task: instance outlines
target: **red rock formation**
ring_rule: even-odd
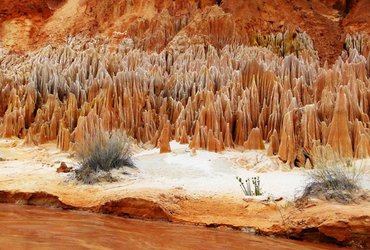
[[[295,126],[294,121],[294,113],[295,112],[291,111],[287,113],[286,113],[284,117],[283,125],[283,129],[281,133],[281,142],[279,148],[278,154],[280,159],[284,162],[287,162],[292,165],[297,156],[296,137],[295,139],[294,126]]]
[[[328,143],[334,150],[344,157],[353,157],[353,152],[352,145],[349,128],[348,121],[347,99],[345,95],[342,87],[341,87],[337,96],[336,104],[332,121],[329,126]]]
[[[370,141],[367,135],[363,134],[362,133],[359,141],[356,147],[355,153],[355,157],[358,158],[366,158],[370,157]]]
[[[365,158],[368,144],[370,115],[368,91],[369,85],[369,59],[359,53],[356,46],[340,57],[334,65],[321,67],[318,58],[310,53],[280,57],[269,48],[228,45],[221,49],[208,45],[189,45],[179,50],[179,44],[172,43],[177,49],[171,47],[156,54],[110,44],[103,40],[90,40],[71,38],[66,44],[54,47],[48,46],[28,56],[4,53],[0,62],[1,69],[0,136],[26,138],[25,143],[39,144],[56,139],[58,147],[68,151],[74,143],[82,143],[86,134],[101,130],[123,130],[140,142],[145,143],[150,142],[164,152],[170,152],[169,142],[174,139],[182,143],[188,143],[191,149],[206,149],[217,152],[230,148],[263,149],[263,141],[270,142],[269,155],[275,155],[292,166],[304,166],[313,146],[319,144],[329,144],[344,157],[355,156]],[[218,7],[207,9],[215,15],[224,15]],[[281,39],[282,34],[268,38]],[[219,41],[229,41],[218,35]],[[290,32],[283,35],[289,37]]]
[[[261,132],[259,128],[253,128],[250,133],[247,140],[244,144],[244,148],[248,150],[254,149],[261,150],[265,149],[264,142],[263,144],[262,136]]]
[[[274,131],[270,138],[270,144],[268,150],[268,152],[267,152],[269,156],[272,156],[277,154],[279,149],[279,141],[278,134],[276,130],[274,130]]]
[[[68,129],[61,127],[58,134],[57,141],[57,145],[61,150],[65,151],[69,150],[70,146],[70,133]]]
[[[64,162],[61,162],[60,167],[57,168],[57,173],[69,173],[72,169],[73,168],[66,166],[68,165]]]
[[[158,144],[159,142],[160,153],[164,153],[171,152],[170,144],[169,143],[171,138],[170,135],[171,131],[170,130],[170,125],[169,121],[167,121],[164,126],[161,133]]]
[[[213,0],[159,0],[151,1],[137,0],[133,1],[119,0],[115,1],[101,0],[78,1],[72,0],[43,0],[17,1],[3,0],[0,4],[0,32],[3,46],[24,51],[41,47],[47,43],[59,43],[69,36],[81,33],[86,36],[93,37],[98,34],[110,38],[116,44],[122,43],[122,47],[135,47],[140,49],[160,51],[171,44],[176,44],[178,48],[186,49],[191,44],[211,44],[215,47],[220,48],[233,42],[255,45],[266,45],[266,40],[256,33],[261,30],[263,34],[274,32],[280,32],[288,28],[304,30],[312,37],[323,63],[327,60],[333,63],[341,51],[345,33],[370,32],[369,17],[368,9],[370,5],[368,0],[344,1],[327,0],[321,1],[297,0],[293,2],[286,0],[276,0],[268,2],[260,0],[247,3],[243,0],[223,0],[219,6]],[[283,49],[288,52],[291,48],[297,48],[293,43]],[[282,40],[276,39],[272,47]]]

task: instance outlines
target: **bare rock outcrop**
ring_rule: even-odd
[[[26,143],[39,144],[55,140],[59,148],[69,151],[75,143],[82,143],[86,134],[99,130],[124,130],[138,142],[151,143],[163,152],[170,152],[169,141],[174,140],[188,144],[192,150],[203,149],[219,152],[227,148],[264,149],[264,142],[269,142],[268,155],[275,155],[292,166],[304,167],[315,145],[328,144],[343,157],[367,157],[369,153],[369,131],[370,115],[368,89],[370,85],[369,74],[369,60],[354,47],[340,57],[334,65],[321,67],[317,56],[305,52],[297,56],[292,54],[282,57],[267,48],[227,45],[221,49],[210,45],[189,45],[183,51],[166,49],[158,53],[112,45],[101,39],[96,40],[72,38],[64,44],[56,47],[48,46],[27,56],[4,53],[0,65],[1,69],[0,136],[25,138]],[[219,14],[220,10],[209,10]]]
[[[261,150],[265,149],[264,143],[263,142],[261,133],[259,128],[253,128],[250,133],[247,140],[244,144],[244,148],[247,149],[254,149]]]

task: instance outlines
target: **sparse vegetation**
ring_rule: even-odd
[[[305,187],[302,195],[299,200],[310,197],[314,197],[327,200],[335,200],[341,203],[349,203],[354,200],[361,189],[360,182],[364,172],[363,168],[356,166],[353,159],[341,159],[329,146],[318,146],[313,156],[314,162],[314,170],[309,172],[308,183]]]
[[[287,30],[283,33],[280,32],[275,34],[263,34],[259,33],[255,34],[250,34],[249,39],[252,46],[258,46],[265,47],[269,49],[278,55],[284,57],[290,54],[294,54],[298,57],[303,54],[308,54],[315,58],[319,58],[314,48],[312,39],[304,32],[300,32],[289,30]]]
[[[286,224],[286,218],[284,213],[283,212],[285,209],[292,205],[292,202],[285,202],[285,204],[284,205],[280,205],[279,206],[278,201],[282,199],[283,198],[277,199],[271,194],[269,194],[267,200],[268,201],[273,203],[276,207],[278,211],[282,221],[283,226],[287,225]]]
[[[370,36],[366,34],[362,33],[358,33],[360,34],[353,34],[351,35],[347,34],[344,44],[344,47],[347,52],[350,52],[351,49],[356,49],[360,54],[365,56],[366,57],[368,56],[370,45]]]
[[[260,184],[260,180],[258,176],[257,177],[247,178],[245,181],[245,185],[241,177],[236,177],[237,180],[240,184],[240,186],[243,192],[246,196],[258,196],[262,195],[262,192]],[[252,192],[251,185],[251,180],[252,178],[252,183],[254,187],[254,189]]]
[[[256,177],[252,177],[252,182],[254,186],[254,195],[258,196],[262,195],[261,187],[260,184],[260,180],[258,176]]]
[[[76,179],[86,184],[91,184],[102,181],[114,181],[114,179],[109,172],[113,169],[117,169],[126,166],[131,167],[135,167],[131,157],[130,143],[128,137],[119,132],[98,132],[86,136],[83,144],[77,145],[77,155],[80,160],[80,169],[76,170]]]

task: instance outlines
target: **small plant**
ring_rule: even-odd
[[[254,186],[254,193],[257,197],[258,196],[262,195],[262,193],[260,185],[260,180],[258,176],[256,177],[252,177],[252,182]]]
[[[250,180],[249,178],[245,180],[245,184],[246,183],[245,185],[240,177],[236,177],[237,180],[239,181],[241,189],[242,189],[243,193],[247,196],[252,196],[252,193],[250,185]]]
[[[246,196],[258,196],[262,195],[262,192],[260,184],[260,180],[258,176],[257,177],[247,178],[245,181],[245,185],[241,177],[236,177],[237,181],[238,181],[243,192]],[[251,186],[251,180],[252,178],[252,183],[254,187],[254,191],[252,191]]]
[[[283,213],[282,208],[286,208],[287,206],[287,205],[284,207],[280,206],[277,202],[275,198],[272,194],[270,194],[269,193],[267,201],[273,202],[277,209],[279,213],[282,220],[283,225],[285,226],[286,224],[285,217]]]
[[[114,181],[114,178],[110,174],[110,170],[120,168],[124,166],[135,167],[131,157],[130,143],[128,137],[118,132],[114,132],[112,133],[99,131],[99,132],[92,134],[86,136],[83,144],[77,144],[77,155],[80,160],[80,169],[76,170],[76,179],[86,184],[92,184],[101,181]]]

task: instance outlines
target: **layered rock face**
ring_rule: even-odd
[[[222,48],[226,45],[236,42],[243,44],[254,43],[259,32],[266,34],[281,32],[288,28],[307,32],[312,39],[320,57],[322,64],[327,60],[330,64],[334,63],[343,48],[342,44],[346,33],[370,33],[369,11],[370,1],[366,0],[355,0],[351,1],[339,0],[272,0],[268,1],[262,0],[247,1],[242,0],[109,0],[3,0],[0,3],[0,44],[4,47],[18,51],[27,51],[41,48],[46,44],[59,44],[69,35],[76,35],[81,33],[93,37],[99,34],[110,38],[118,43],[123,38],[132,38],[134,47],[143,50],[161,52],[170,42],[212,45],[216,48]]]
[[[369,111],[370,40],[368,35],[370,27],[365,9],[368,5],[368,0],[348,1],[289,1],[283,0],[246,2],[241,0],[232,1],[192,0],[111,1],[51,0],[13,1],[3,0],[0,5],[0,137],[24,137],[26,143],[38,144],[55,140],[61,150],[69,150],[76,142],[82,142],[85,134],[97,130],[124,130],[139,143],[150,143],[160,148],[162,153],[171,151],[169,141],[173,139],[189,145],[193,151],[201,148],[217,152],[228,148],[265,150],[264,142],[269,142],[268,152],[293,166],[304,166],[314,147],[321,144],[329,145],[344,157],[366,157],[370,156]],[[345,37],[345,32],[366,32]]]
[[[188,44],[184,47],[174,43],[158,53],[131,48],[132,40],[124,38],[119,45],[110,44],[107,40],[69,38],[66,43],[55,47],[49,46],[24,55],[11,53],[5,50],[0,51],[1,72],[0,77],[0,137],[23,137],[27,143],[40,144],[54,139],[62,150],[69,150],[76,142],[82,142],[85,134],[98,130],[124,130],[139,143],[151,143],[165,152],[171,151],[169,141],[174,139],[182,143],[188,143],[191,149],[205,149],[218,152],[226,148],[249,149],[264,149],[264,142],[270,142],[268,152],[293,166],[304,166],[312,151],[316,145],[327,144],[344,157],[368,157],[370,143],[369,122],[370,59],[368,43],[362,43],[358,52],[359,36],[347,37],[348,52],[343,52],[334,65],[321,67],[318,59],[310,46],[311,42],[307,36],[297,41],[308,46],[284,56],[276,48],[286,47],[281,38],[299,37],[303,34],[285,34],[259,38],[276,44],[267,48],[239,45],[227,45],[221,49],[210,46]],[[362,41],[368,41],[366,36],[361,36]]]

